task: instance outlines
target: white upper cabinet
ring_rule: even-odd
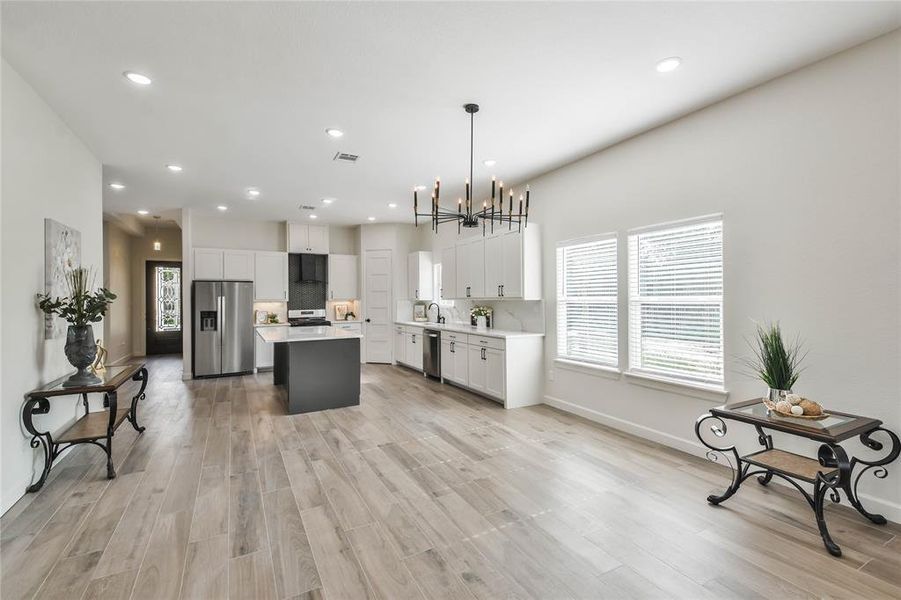
[[[485,296],[490,298],[502,296],[501,290],[504,282],[504,240],[505,236],[491,236],[485,240]]]
[[[328,300],[347,300],[359,298],[358,285],[358,255],[329,254],[328,261]]]
[[[225,280],[235,280],[254,281],[254,251],[232,250],[223,250],[223,272]]]
[[[413,252],[408,255],[408,298],[415,300],[433,300],[433,292],[432,253],[419,250],[418,252]]]
[[[281,252],[261,252],[254,252],[254,278],[255,300],[263,300],[284,301],[288,300],[288,260],[287,253]]]
[[[467,242],[465,245],[466,266],[465,271],[465,281],[464,292],[468,291],[466,297],[479,298],[485,297],[485,273],[486,247],[484,238],[480,237],[472,241]]]
[[[204,248],[194,248],[194,269],[193,278],[196,280],[220,280],[224,279],[223,250]]]
[[[325,254],[329,254],[329,232],[327,226],[317,226],[288,222],[288,248],[290,253],[302,253]]]
[[[540,233],[537,224],[531,224],[522,231],[502,231],[490,236],[459,241],[453,248],[447,248],[442,251],[442,298],[504,298],[534,300],[541,300],[541,266]]]
[[[451,299],[457,297],[456,272],[456,249],[453,245],[441,250],[441,286],[438,296],[443,299]]]
[[[485,285],[485,242],[483,238],[458,242],[456,249],[456,286],[458,298],[483,298]]]

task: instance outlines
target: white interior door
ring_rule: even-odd
[[[392,254],[390,250],[365,250],[364,309],[364,337],[366,362],[381,363],[392,363],[393,324],[391,316]]]

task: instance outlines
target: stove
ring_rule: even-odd
[[[300,310],[289,310],[288,315],[288,321],[290,327],[296,327],[330,326],[332,323],[325,318],[325,309],[304,309]]]

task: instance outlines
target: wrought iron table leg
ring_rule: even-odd
[[[883,525],[888,522],[883,515],[868,512],[861,504],[857,491],[859,480],[867,471],[873,469],[873,475],[878,478],[883,479],[887,477],[888,471],[884,466],[895,460],[901,453],[901,442],[896,434],[889,430],[880,427],[869,432],[860,435],[859,439],[866,446],[872,450],[879,451],[885,447],[882,443],[872,438],[873,433],[881,431],[888,435],[893,446],[883,458],[873,461],[867,461],[856,457],[851,459],[849,470],[853,471],[854,467],[858,464],[866,465],[857,473],[852,482],[849,476],[842,486],[852,506],[863,516],[875,524]]]
[[[111,479],[116,477],[116,473],[113,465],[112,456],[112,440],[114,433],[117,410],[117,391],[110,391],[105,394],[105,402],[109,407],[109,417],[106,440],[106,445],[105,449],[107,456],[107,478]]]
[[[824,516],[824,503],[827,492],[832,491],[833,501],[837,501],[837,492],[824,483],[819,477],[814,484],[814,507],[815,519],[823,542],[829,553],[839,558],[842,554],[841,548],[833,541],[827,527]]]
[[[757,425],[755,427],[757,431],[759,443],[767,450],[771,450],[773,447],[772,436],[765,434],[761,426]],[[758,483],[765,486],[772,480],[773,475],[772,471],[767,470],[765,474],[757,477]]]
[[[709,413],[701,416],[696,422],[695,427],[696,435],[703,445],[708,448],[707,458],[713,462],[718,462],[717,456],[723,456],[729,461],[727,452],[731,452],[735,461],[735,465],[729,464],[733,469],[733,480],[724,493],[720,495],[712,494],[707,497],[707,501],[712,504],[717,505],[731,497],[739,488],[745,477],[749,465],[743,463],[734,445],[722,448],[711,445],[701,436],[701,424],[708,419],[715,421],[710,425],[710,430],[716,437],[723,438],[727,432],[727,427],[724,421],[718,417]]]
[[[37,448],[41,445],[44,455],[44,463],[40,478],[27,488],[27,492],[35,492],[41,489],[45,483],[51,469],[56,453],[57,444],[53,440],[52,435],[48,432],[39,432],[34,426],[32,416],[36,414],[45,414],[49,412],[49,401],[45,398],[33,398],[27,400],[23,408],[22,418],[24,427],[32,436],[30,443],[30,448]]]
[[[148,373],[146,368],[142,368],[139,372],[134,375],[132,379],[141,382],[140,388],[136,395],[131,399],[131,407],[127,417],[129,421],[135,430],[140,433],[145,431],[145,426],[139,426],[137,419],[137,411],[138,401],[145,399],[145,390],[148,378]]]

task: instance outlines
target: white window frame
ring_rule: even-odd
[[[723,214],[714,214],[700,217],[663,223],[629,230],[627,236],[627,278],[628,331],[627,340],[629,365],[626,375],[637,378],[697,388],[717,392],[724,392],[725,374],[724,340],[725,336],[724,323],[725,275],[723,273],[722,294],[711,296],[655,296],[645,297],[637,296],[638,281],[636,247],[637,237],[643,234],[717,222],[723,227]],[[635,334],[641,331],[641,320],[640,309],[641,305],[656,302],[663,302],[673,304],[683,304],[687,306],[717,304],[719,308],[719,343],[720,375],[719,379],[701,378],[689,373],[683,375],[666,371],[644,368],[639,363],[640,354],[639,339]],[[722,269],[725,270],[725,257],[723,256]],[[725,255],[725,245],[723,240],[723,252]]]
[[[621,354],[619,346],[619,242],[617,233],[613,232],[559,241],[556,245],[555,260],[556,294],[556,325],[557,345],[555,353],[555,360],[565,366],[582,366],[592,369],[611,371],[618,373]],[[598,242],[613,242],[615,278],[616,284],[613,294],[609,296],[583,296],[575,297],[572,301],[584,304],[592,303],[612,305],[614,312],[615,324],[613,340],[616,356],[613,361],[600,361],[591,357],[562,353],[560,348],[566,344],[561,340],[561,336],[565,336],[565,307],[568,299],[564,296],[564,277],[562,261],[562,252],[571,247],[589,244]]]

